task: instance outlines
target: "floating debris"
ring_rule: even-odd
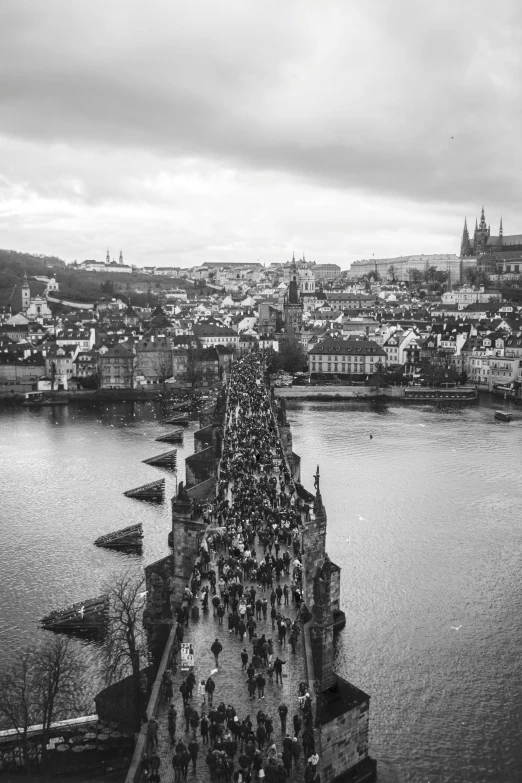
[[[152,502],[163,502],[165,494],[165,479],[162,479],[149,483],[128,491],[124,492],[124,496],[131,498]]]

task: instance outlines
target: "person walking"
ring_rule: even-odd
[[[285,703],[281,703],[278,708],[278,710],[281,726],[281,733],[286,735],[286,726],[288,711],[288,707]]]
[[[276,686],[280,680],[282,686],[282,667],[286,662],[277,657],[275,660],[273,665],[276,676]]]
[[[206,701],[206,699],[205,680],[203,679],[199,682],[198,687],[198,698],[201,699],[201,706],[205,705]]]
[[[222,644],[220,643],[218,638],[216,638],[210,649],[214,656],[216,667],[220,666],[219,665],[218,658],[219,660],[219,655],[223,648]]]
[[[258,699],[260,700],[265,698],[264,689],[265,689],[266,681],[262,673],[261,672],[257,675],[256,680],[258,692]]]
[[[194,739],[188,744],[188,749],[192,762],[193,768],[193,772],[196,773],[197,758],[199,751],[199,743]]]
[[[246,671],[249,657],[246,648],[243,648],[241,655],[242,666],[242,670]]]
[[[177,783],[181,780],[181,775],[183,762],[183,758],[181,752],[176,751],[172,759],[172,763],[174,770],[174,781]]]
[[[148,745],[152,750],[156,750],[158,746],[158,723],[155,717],[152,715],[148,722],[147,731]]]
[[[206,682],[205,689],[208,698],[208,702],[211,707],[213,703],[213,696],[215,689],[215,683],[210,675]]]
[[[296,713],[293,717],[294,737],[297,738],[301,729],[302,723],[300,716]]]
[[[167,714],[168,730],[169,735],[171,744],[175,743],[174,742],[176,730],[176,725],[177,713],[174,707],[174,703],[171,703]]]

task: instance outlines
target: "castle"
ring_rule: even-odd
[[[522,252],[522,234],[518,235],[508,235],[504,236],[503,232],[502,217],[500,220],[499,233],[496,237],[491,235],[490,227],[486,223],[484,211],[484,206],[482,209],[480,223],[476,220],[472,242],[470,238],[467,226],[467,221],[465,218],[461,244],[460,257],[473,257],[487,254],[494,255],[508,251],[518,251]]]

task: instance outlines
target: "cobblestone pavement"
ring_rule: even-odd
[[[266,676],[265,699],[250,701],[246,685],[246,673],[242,671],[240,655],[243,648],[247,649],[250,663],[252,655],[252,645],[246,635],[242,644],[234,631],[230,634],[228,630],[226,613],[221,627],[210,606],[207,614],[200,613],[200,620],[191,621],[183,639],[194,644],[195,662],[194,672],[197,682],[208,677],[215,667],[214,658],[209,648],[217,637],[224,647],[219,657],[219,671],[212,676],[216,684],[214,695],[214,706],[222,702],[234,706],[240,721],[249,714],[255,728],[257,711],[261,709],[273,718],[274,732],[272,738],[281,752],[282,733],[277,708],[282,701],[288,706],[287,732],[292,734],[292,717],[298,711],[297,690],[299,682],[305,679],[305,669],[303,643],[301,633],[296,648],[296,654],[292,654],[290,645],[281,646],[277,638],[277,631],[272,632],[269,602],[267,619],[256,620],[258,637],[264,633],[274,641],[274,655],[286,661],[283,671],[283,684],[271,684]],[[163,701],[158,715],[159,729],[158,753],[161,759],[161,783],[169,783],[174,780],[172,761],[173,750],[167,730],[167,719],[168,703]],[[175,707],[178,715],[176,738],[187,742],[192,736],[192,729],[186,734],[182,699],[179,688],[185,673],[178,671],[173,679]],[[197,764],[197,773],[193,772],[191,763],[187,780],[208,783],[210,778],[205,760],[207,746],[203,745],[198,728],[197,738],[200,748]],[[302,753],[300,765],[292,771],[291,781],[302,780],[304,767]],[[296,615],[295,608],[291,601],[288,607],[280,606],[281,614],[294,620]],[[192,703],[201,717],[202,711],[195,687]],[[274,589],[279,583],[283,588],[285,581],[290,585],[290,577],[282,576],[280,582],[274,581]],[[237,753],[234,768],[238,768]],[[269,589],[265,594],[268,600],[270,593]],[[258,558],[264,554],[258,550]],[[203,709],[208,713],[208,704]],[[281,555],[286,550],[282,546]]]

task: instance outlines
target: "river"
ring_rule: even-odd
[[[490,405],[451,411],[395,406],[381,408],[351,401],[346,403],[288,403],[295,451],[301,455],[303,483],[311,490],[316,466],[320,465],[321,489],[328,516],[328,551],[342,569],[342,605],[348,621],[336,644],[336,671],[370,694],[370,747],[379,762],[379,783],[518,783],[522,778],[522,678],[519,660],[522,638],[520,573],[522,544],[520,467],[522,419],[506,424],[495,421]],[[175,476],[141,462],[170,448],[153,440],[170,428],[157,424],[163,413],[159,403],[120,403],[97,409],[73,406],[43,410],[15,409],[0,411],[0,573],[0,666],[40,634],[36,621],[51,609],[97,594],[108,574],[132,562],[146,564],[168,553],[169,503],[157,507],[123,497],[124,490],[167,476],[167,498],[175,492]],[[104,533],[141,521],[145,536],[143,555],[131,557],[92,546],[93,540]],[[178,452],[178,465],[193,451],[193,421]]]

